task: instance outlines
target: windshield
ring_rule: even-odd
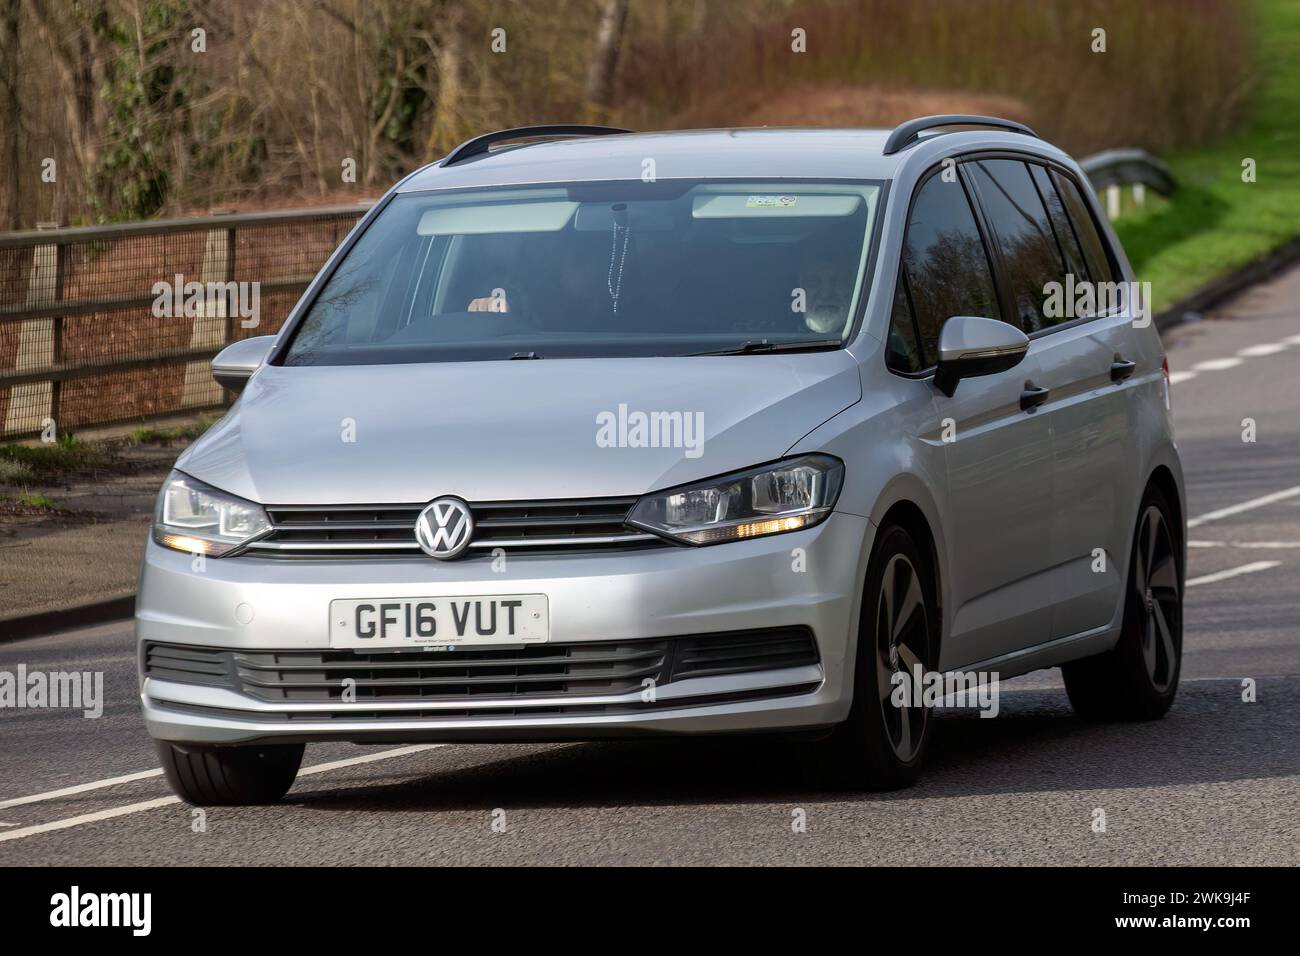
[[[375,218],[320,291],[293,338],[282,364],[293,366],[608,356],[682,355],[745,349],[838,347],[852,324],[863,289],[880,183],[665,181],[606,182],[532,188],[496,188],[399,195]]]

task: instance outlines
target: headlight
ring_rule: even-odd
[[[213,488],[180,472],[171,472],[158,497],[153,532],[154,540],[161,545],[181,551],[219,557],[269,531],[272,526],[261,506]]]
[[[637,527],[696,545],[705,545],[793,531],[817,524],[832,510],[843,483],[844,463],[829,455],[806,455],[701,482],[644,496],[637,502],[627,520]]]

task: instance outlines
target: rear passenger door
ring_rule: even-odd
[[[983,661],[1049,639],[1051,607],[1038,578],[1050,557],[1052,447],[1047,416],[1020,408],[1025,381],[1037,375],[1036,360],[1031,357],[1007,372],[962,380],[952,398],[934,390],[933,440],[943,442],[948,472],[948,490],[940,499],[948,556],[951,622],[939,666],[949,668]],[[985,242],[961,178],[935,172],[916,189],[910,209],[887,349],[888,363],[897,374],[920,378],[933,374],[942,324],[955,314],[1003,318]]]
[[[1054,603],[1051,632],[1054,639],[1108,625],[1117,607],[1130,536],[1131,492],[1139,456],[1127,454],[1133,437],[1126,391],[1124,343],[1133,319],[1129,310],[1097,308],[1098,283],[1119,278],[1094,226],[1080,190],[1070,177],[1045,163],[1002,157],[980,157],[964,166],[975,188],[1001,264],[1004,301],[1009,301],[1031,342],[1030,354],[1038,363],[1036,385],[1049,391],[1042,410],[1051,421],[1054,451],[1050,588]],[[1087,302],[1087,286],[1092,286],[1092,305]]]

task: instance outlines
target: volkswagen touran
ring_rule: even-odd
[[[136,621],[144,714],[175,792],[195,804],[274,802],[292,786],[306,743],[575,741],[611,736],[780,732],[801,739],[810,770],[829,786],[892,789],[916,779],[938,711],[964,690],[1060,665],[1071,705],[1089,719],[1153,719],[1170,708],[1180,672],[1185,505],[1162,344],[1133,285],[1133,272],[1078,164],[1020,124],[990,117],[938,116],[884,130],[740,129],[641,134],[601,127],[534,127],[483,135],[402,180],[366,213],[309,286],[278,334],[231,343],[212,363],[217,381],[240,395],[226,416],[181,456],[161,492],[140,579]]]

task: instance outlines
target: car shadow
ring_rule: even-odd
[[[379,812],[633,806],[787,802],[816,803],[881,802],[1068,790],[1079,791],[1174,786],[1295,775],[1300,760],[1296,746],[1300,681],[1278,678],[1256,704],[1243,704],[1234,681],[1206,681],[1184,686],[1172,711],[1161,721],[1096,725],[1073,716],[1063,690],[1005,691],[1000,715],[988,720],[970,712],[948,712],[938,718],[925,772],[915,788],[891,793],[825,792],[814,787],[806,770],[805,744],[788,738],[758,736],[610,741],[541,745],[459,745],[436,752],[439,768],[398,783],[321,788],[302,780],[288,800],[307,809]]]

